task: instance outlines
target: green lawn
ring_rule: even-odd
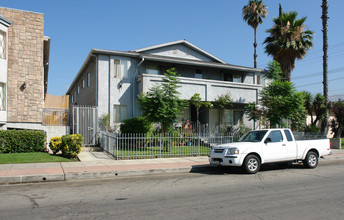
[[[166,157],[171,156],[169,157],[182,156],[205,156],[209,154],[211,149],[210,147],[199,146],[170,146],[167,151],[162,147],[142,147],[132,148],[128,147],[128,149],[124,150],[119,149],[117,153],[118,158],[119,157],[136,158],[153,158],[159,156]],[[113,153],[116,155],[116,152]]]
[[[341,138],[341,149],[344,149],[344,138]]]
[[[77,160],[75,159],[68,159],[60,156],[52,155],[42,152],[33,152],[31,153],[18,153],[0,154],[0,164],[6,164],[25,163],[36,163],[55,162],[69,162]]]

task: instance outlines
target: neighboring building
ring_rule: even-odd
[[[227,64],[227,63],[185,40],[182,40],[126,52],[109,50],[92,49],[88,55],[83,65],[66,93],[69,97],[70,109],[75,105],[85,105],[98,107],[98,117],[105,114],[110,114],[111,124],[117,124],[125,119],[140,116],[140,109],[137,103],[137,95],[148,91],[154,84],[161,83],[167,69],[175,67],[180,77],[180,91],[182,99],[190,99],[195,93],[199,93],[203,101],[213,101],[220,95],[230,94],[235,103],[233,108],[223,112],[216,109],[203,109],[200,113],[200,122],[209,125],[210,130],[215,130],[220,124],[231,125],[238,125],[243,124],[252,128],[253,124],[244,114],[244,107],[247,103],[258,102],[259,92],[265,83],[263,70]],[[196,121],[196,110],[192,108],[184,111],[184,115],[178,120],[182,122],[187,120]]]
[[[42,126],[42,115],[44,103],[44,98],[47,91],[47,87],[49,60],[50,41],[49,37],[44,36],[44,15],[40,13],[32,12],[0,7],[0,100],[0,129],[28,129],[45,130]]]

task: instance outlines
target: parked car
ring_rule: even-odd
[[[211,164],[223,166],[242,166],[247,173],[253,174],[259,171],[261,164],[271,163],[292,162],[302,162],[306,168],[315,168],[318,164],[318,158],[332,153],[329,139],[306,140],[296,141],[292,133],[289,129],[266,129],[264,130],[257,130],[251,131],[242,136],[238,142],[223,144],[213,147],[209,156],[209,160]]]

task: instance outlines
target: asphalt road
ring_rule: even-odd
[[[283,169],[277,166],[265,166],[262,171],[255,175],[242,174],[240,170],[216,169],[204,173],[170,174],[127,178],[121,177],[109,180],[101,180],[27,184],[13,185],[0,185],[0,219],[119,219],[134,220],[145,219],[149,220],[162,219],[265,219],[344,219],[344,161],[337,161],[322,164],[313,170],[305,169],[300,166],[293,166]]]

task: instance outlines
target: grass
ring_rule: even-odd
[[[341,138],[341,149],[344,149],[344,138]]]
[[[77,160],[75,159],[70,159],[59,156],[53,155],[51,155],[47,153],[41,152],[32,152],[30,153],[18,153],[0,154],[0,164],[6,164],[25,163],[36,163],[55,162],[69,162]]]
[[[118,158],[119,157],[138,157],[143,158],[159,156],[161,155],[162,157],[167,156],[196,156],[200,155],[205,156],[209,154],[211,149],[210,147],[199,146],[169,146],[167,151],[165,151],[164,147],[143,147],[135,148],[119,149],[117,153]]]

